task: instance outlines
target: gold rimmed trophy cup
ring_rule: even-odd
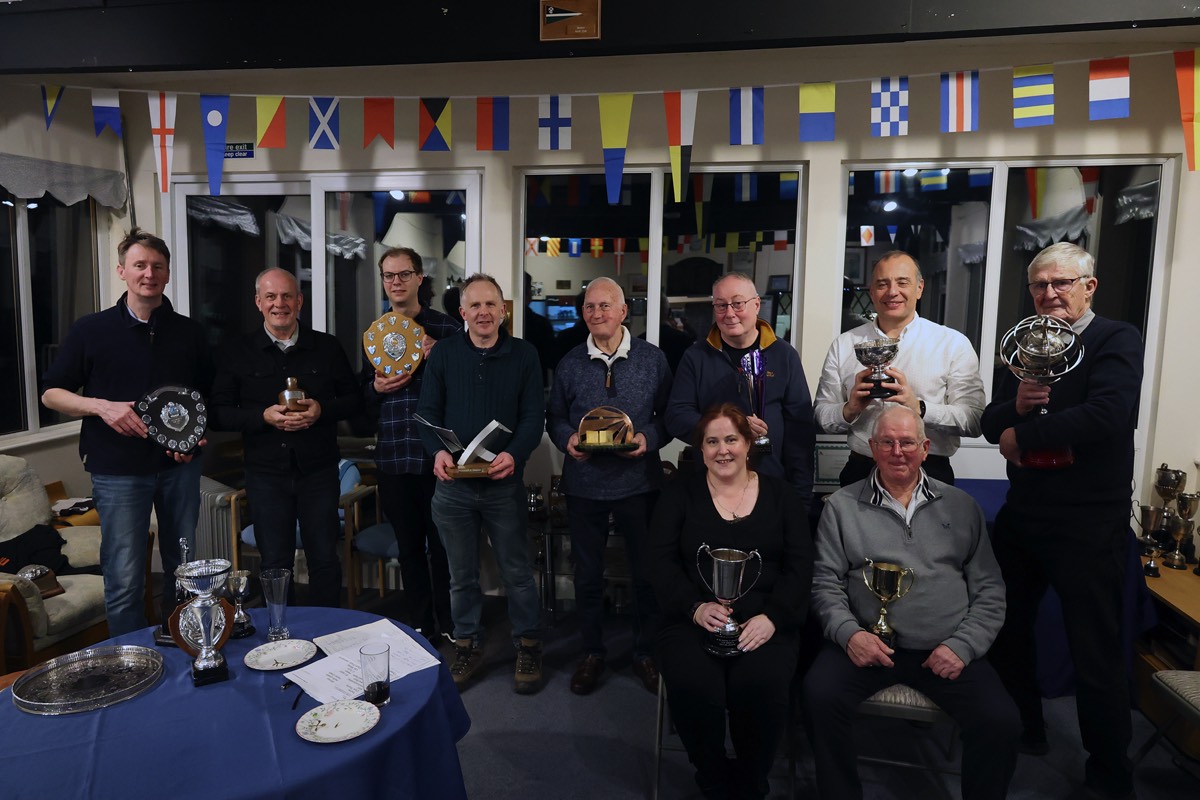
[[[863,580],[869,591],[881,601],[881,605],[878,620],[867,629],[876,635],[890,648],[895,648],[896,632],[887,619],[887,605],[906,595],[912,588],[915,582],[914,570],[891,563],[874,561],[868,558],[862,569]],[[906,575],[909,579],[907,585],[903,584]]]

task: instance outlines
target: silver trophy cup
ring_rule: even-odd
[[[230,637],[236,639],[245,638],[254,634],[256,630],[243,606],[250,595],[251,585],[251,574],[249,570],[234,570],[229,573],[227,585],[231,596],[235,604],[235,612],[233,620],[233,631]]]
[[[883,370],[897,357],[900,339],[885,338],[862,341],[854,345],[856,357],[863,366],[872,368],[872,372],[868,379],[874,385],[867,396],[871,399],[884,399],[897,393],[893,390],[883,388],[882,384],[892,380]]]
[[[756,549],[749,553],[731,548],[710,549],[707,544],[701,544],[696,553],[697,569],[704,583],[722,605],[729,607],[752,589],[762,572],[762,558]],[[732,657],[741,653],[737,645],[741,626],[730,611],[724,626],[709,634],[704,648],[711,654],[720,657]],[[759,559],[758,573],[748,587],[742,588],[747,564],[753,558]],[[701,552],[707,553],[712,561],[712,583],[705,578],[705,572],[700,563]]]
[[[199,651],[192,665],[193,684],[199,686],[228,679],[228,666],[218,648],[225,635],[229,619],[218,595],[231,571],[231,562],[224,559],[207,559],[189,562],[177,568],[175,574],[183,586],[196,597],[184,608],[179,620],[180,636]]]

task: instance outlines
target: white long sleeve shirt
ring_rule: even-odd
[[[898,354],[891,366],[903,372],[914,395],[926,403],[925,426],[931,443],[930,454],[949,457],[958,449],[961,437],[980,436],[980,418],[987,401],[979,370],[979,360],[968,339],[960,332],[916,316],[901,332]],[[874,322],[868,322],[838,336],[831,345],[824,363],[814,403],[814,417],[818,428],[826,433],[848,433],[847,441],[852,451],[870,457],[869,437],[874,418],[884,404],[873,401],[853,423],[846,423],[841,411],[855,382],[855,375],[864,368],[857,359],[853,345],[862,341],[887,337]]]

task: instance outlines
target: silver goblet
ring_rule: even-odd
[[[182,608],[178,620],[179,641],[192,645],[198,652],[192,666],[193,685],[200,686],[228,679],[228,666],[219,648],[228,637],[227,628],[229,624],[228,606],[217,596],[231,571],[231,562],[224,559],[204,559],[183,564],[176,569],[176,577],[188,591],[195,595],[191,602]]]
[[[871,399],[882,399],[895,395],[896,391],[883,388],[882,384],[891,380],[884,370],[897,356],[900,340],[892,338],[883,338],[862,341],[854,345],[856,357],[863,366],[872,368],[872,372],[868,380],[874,385],[867,396]]]
[[[256,630],[243,607],[244,602],[249,598],[251,586],[250,578],[251,574],[249,570],[233,570],[229,575],[227,586],[235,604],[235,612],[231,637],[236,639],[245,638],[254,634]]]

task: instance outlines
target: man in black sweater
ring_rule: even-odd
[[[990,655],[1023,716],[1022,751],[1042,755],[1048,748],[1035,670],[1034,621],[1040,599],[1050,585],[1061,599],[1068,643],[1075,670],[1079,722],[1087,758],[1084,785],[1077,796],[1087,798],[1132,797],[1132,766],[1126,752],[1131,738],[1129,696],[1121,645],[1122,593],[1138,405],[1143,369],[1143,346],[1138,331],[1131,325],[1097,316],[1090,307],[1097,286],[1092,255],[1076,245],[1060,242],[1037,254],[1027,271],[1036,313],[1055,317],[1072,326],[1085,349],[1081,364],[1052,386],[1021,382],[1009,375],[981,419],[983,433],[1008,461],[1009,494],[996,520],[993,544],[1007,587],[1007,619]],[[1022,465],[1022,451],[1067,446],[1073,450],[1074,463],[1060,469],[1036,469]],[[1050,414],[1039,415],[1039,406],[1047,406]]]
[[[337,508],[339,496],[337,422],[362,412],[363,398],[347,358],[334,336],[299,325],[299,315],[304,300],[294,276],[281,269],[267,269],[256,278],[255,302],[264,319],[264,328],[253,331],[225,352],[214,385],[212,399],[216,428],[242,432],[244,440],[246,489],[263,569],[293,567],[297,520],[309,572],[309,604],[336,607],[340,604],[341,569],[336,546],[339,528]],[[307,397],[298,401],[303,410],[291,410],[278,399],[291,376]]]

